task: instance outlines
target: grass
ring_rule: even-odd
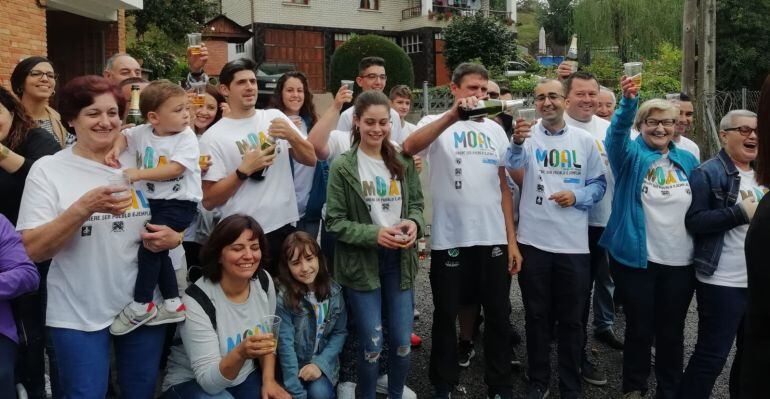
[[[531,48],[537,46],[539,31],[539,26],[536,20],[535,12],[518,12],[517,14],[518,22],[517,20],[518,43],[519,45]]]

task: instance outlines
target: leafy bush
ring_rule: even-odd
[[[533,93],[535,87],[540,80],[537,76],[533,75],[524,75],[522,76],[514,77],[508,79],[508,86],[512,93],[529,94]]]
[[[151,70],[151,79],[168,79],[178,83],[179,79],[172,71],[178,70],[178,64],[177,57],[167,51],[166,49],[154,42],[137,42],[132,46],[126,49],[128,53],[141,62],[142,67]],[[185,63],[187,61],[180,61]]]
[[[358,63],[362,58],[370,56],[379,56],[385,60],[388,78],[385,93],[388,93],[391,87],[402,84],[412,87],[414,83],[414,74],[411,60],[400,46],[385,38],[375,35],[355,35],[334,51],[331,62],[331,85],[330,90],[335,93],[339,90],[341,79],[350,80],[358,75]],[[361,89],[356,85],[357,90]]]
[[[640,95],[641,98],[646,98],[663,97],[666,93],[681,92],[681,83],[680,79],[682,60],[682,51],[669,43],[664,42],[659,47],[657,51],[657,58],[645,61],[642,88]]]
[[[443,53],[448,70],[452,71],[461,63],[477,58],[490,71],[493,76],[501,74],[505,70],[505,66],[508,61],[515,60],[516,54],[516,42],[514,33],[506,25],[495,19],[485,17],[480,13],[469,16],[461,16],[453,18],[452,22],[442,30],[445,42]]]
[[[582,67],[583,70],[592,74],[596,77],[600,84],[609,88],[614,88],[618,86],[618,80],[622,73],[622,64],[619,58],[611,54],[601,53],[592,57],[590,65],[586,65]]]

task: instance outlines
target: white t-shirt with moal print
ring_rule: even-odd
[[[178,200],[200,202],[202,198],[201,177],[201,170],[199,164],[200,151],[197,137],[189,127],[178,133],[166,136],[155,135],[152,125],[144,124],[125,130],[122,134],[126,137],[128,144],[128,152],[135,155],[139,169],[151,169],[172,162],[177,162],[185,168],[184,172],[180,175],[164,181],[154,181],[144,180],[138,182],[149,199]]]
[[[273,163],[264,174],[265,178],[260,181],[249,178],[244,181],[232,197],[218,207],[223,218],[235,214],[244,214],[252,217],[259,222],[266,233],[271,232],[285,225],[298,221],[299,216],[289,156],[289,141],[278,139],[276,143],[276,155]],[[211,155],[211,167],[203,177],[204,181],[219,181],[235,171],[241,163],[244,154],[253,149],[259,149],[268,137],[268,129],[272,120],[278,118],[284,118],[291,126],[295,126],[288,117],[278,110],[256,110],[253,116],[240,119],[223,118],[208,129],[200,139],[201,155]]]
[[[439,250],[477,246],[505,245],[507,241],[504,218],[501,203],[502,194],[500,187],[499,169],[504,166],[508,142],[506,134],[498,124],[491,120],[485,118],[479,121],[459,121],[448,127],[439,137],[420,153],[430,165],[429,177],[433,208],[432,248]],[[418,129],[440,118],[444,114],[424,116],[417,126]]]
[[[683,170],[678,167],[668,158],[668,153],[664,155],[653,163],[643,179],[642,186],[641,200],[644,212],[648,261],[668,266],[686,266],[692,264],[694,247],[693,238],[685,227],[685,215],[692,203],[692,195],[688,179]]]
[[[722,250],[717,268],[711,276],[705,276],[696,272],[696,278],[703,283],[729,287],[746,288],[748,281],[746,266],[745,241],[748,230],[749,224],[744,224],[728,230],[724,236]],[[753,197],[758,203],[764,196],[768,191],[766,187],[759,185],[756,181],[754,170],[744,171],[739,169],[740,180],[739,193],[736,199],[736,205],[747,198]]]
[[[588,235],[588,210],[579,209],[573,206],[563,208],[550,198],[553,194],[561,191],[583,189],[587,181],[598,178],[605,173],[605,167],[596,145],[594,137],[583,129],[567,124],[563,133],[556,135],[547,135],[541,121],[533,126],[532,136],[524,141],[522,145],[526,158],[519,212],[519,224],[517,232],[517,239],[520,243],[533,246],[544,251],[565,254],[589,254]]]
[[[125,306],[132,301],[137,271],[137,255],[145,222],[150,220],[150,211],[146,196],[140,184],[135,184],[132,193],[132,205],[124,214],[117,216],[104,213],[95,213],[79,227],[71,240],[53,257],[47,279],[48,300],[46,312],[46,326],[71,329],[82,331],[97,331],[108,327]],[[19,231],[37,228],[54,220],[85,194],[95,188],[108,185],[108,178],[120,172],[103,164],[73,154],[74,145],[53,155],[41,158],[32,167],[27,177],[17,225]],[[134,156],[125,152],[120,157],[121,164],[126,167],[133,166]]]
[[[374,224],[383,227],[390,227],[400,223],[402,210],[401,182],[393,178],[383,159],[376,159],[366,154],[359,148],[357,152],[357,162],[359,177],[362,187],[363,196]]]

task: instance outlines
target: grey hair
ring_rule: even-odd
[[[608,88],[603,86],[600,86],[600,92],[605,92],[609,94],[611,96],[613,103],[617,104],[617,100],[616,96],[614,92]]]
[[[739,109],[737,110],[731,110],[721,119],[720,124],[720,130],[724,130],[735,127],[733,124],[734,117],[751,117],[756,118],[757,114],[751,111],[743,109]]]
[[[111,70],[115,61],[120,57],[125,56],[127,56],[132,57],[127,53],[115,53],[110,57],[106,60],[104,69],[107,70]]]

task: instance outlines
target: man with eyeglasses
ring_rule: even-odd
[[[673,140],[677,146],[691,153],[700,161],[700,151],[698,145],[692,140],[687,137],[692,131],[694,116],[694,108],[690,97],[683,93],[675,93],[665,96],[668,100],[679,108],[679,115],[676,122]]]
[[[581,374],[584,380],[592,385],[603,386],[607,384],[607,377],[590,361],[587,351],[588,347],[587,342],[588,320],[593,290],[594,324],[594,338],[615,349],[622,350],[623,342],[617,338],[612,329],[615,320],[613,295],[614,285],[609,272],[609,262],[606,250],[597,244],[609,219],[614,188],[614,181],[604,145],[604,138],[611,123],[595,115],[597,109],[600,85],[593,75],[587,72],[580,71],[572,74],[563,81],[566,94],[564,119],[568,125],[583,129],[592,135],[606,170],[607,189],[602,200],[592,206],[588,212],[588,230],[590,257],[589,294],[583,310],[584,340],[582,357]]]
[[[356,84],[361,87],[363,91],[375,90],[383,92],[387,82],[387,76],[385,70],[385,60],[380,57],[366,57],[360,60],[358,68],[359,75],[356,79]],[[399,113],[391,107],[390,112],[391,130],[390,139],[400,145],[405,139],[402,131]],[[354,107],[350,107],[340,115],[337,125],[336,130],[348,132],[352,132]]]
[[[560,390],[561,398],[578,398],[584,396],[580,372],[584,343],[583,314],[589,293],[590,259],[588,233],[589,209],[602,199],[606,189],[605,166],[593,136],[589,132],[565,122],[564,111],[565,103],[564,88],[561,82],[554,80],[543,80],[535,88],[535,107],[542,120],[531,127],[529,122],[519,118],[507,155],[506,163],[512,175],[524,175],[519,214],[518,242],[526,263],[518,276],[525,310],[529,384],[526,398],[539,399],[549,396],[551,335],[553,323],[557,323]]]
[[[473,108],[487,92],[488,71],[480,64],[462,63],[453,72],[450,88],[455,99],[452,109],[439,115],[427,115],[418,124],[418,129],[404,141],[404,151],[409,154],[419,154],[427,158],[430,165],[430,186],[433,202],[433,228],[430,275],[434,306],[429,378],[434,387],[434,398],[449,398],[459,380],[456,322],[459,310],[464,306],[481,303],[486,317],[484,330],[485,378],[489,398],[512,398],[512,384],[508,322],[510,313],[509,292],[512,275],[518,273],[522,260],[516,243],[511,196],[506,180],[504,161],[507,139],[501,127],[489,119],[460,120],[459,107]]]

